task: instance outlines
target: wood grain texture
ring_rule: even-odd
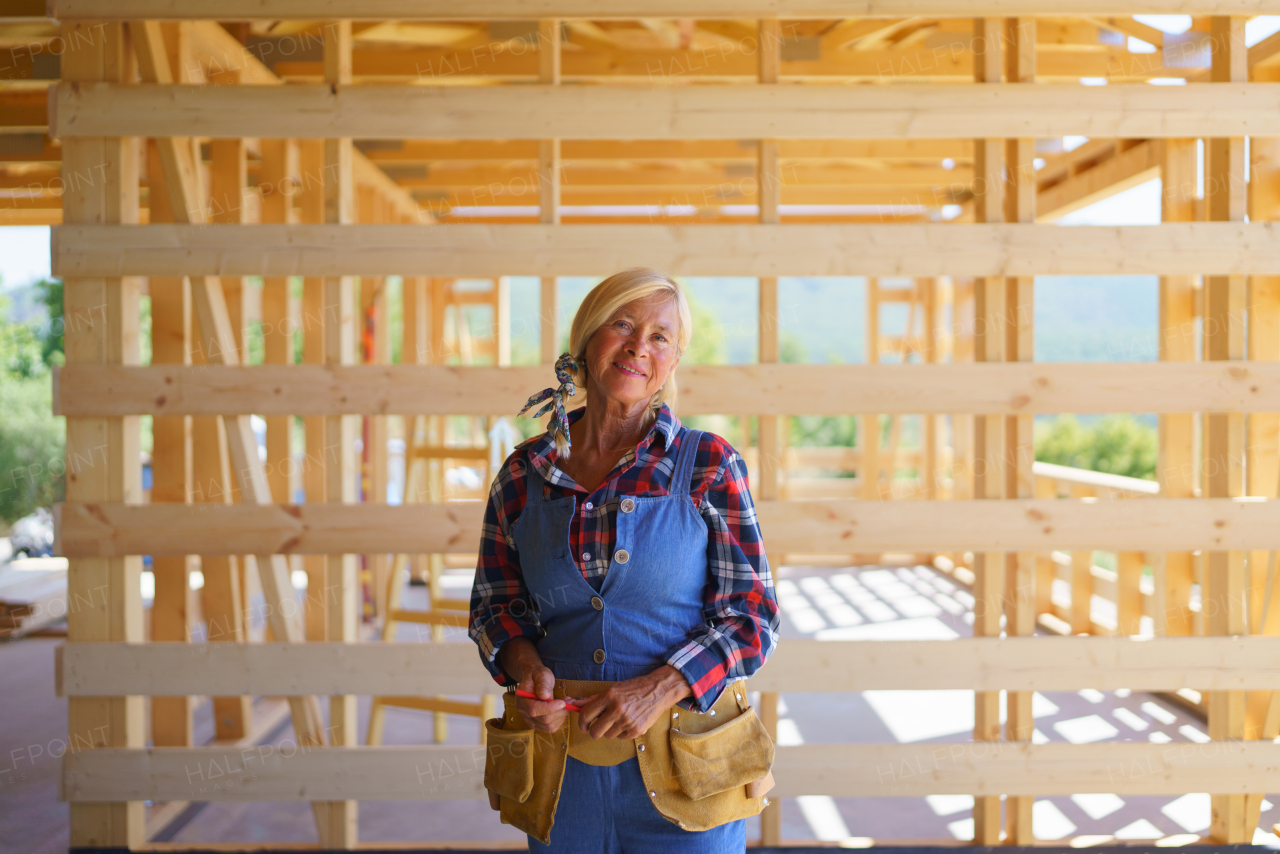
[[[50,133],[61,138],[131,134],[159,136],[404,139],[724,139],[747,138],[832,139],[953,139],[959,137],[1048,137],[1068,135],[1128,138],[1191,137],[1215,134],[1280,136],[1280,83],[1193,83],[1173,88],[1137,83],[1087,87],[1069,83],[955,85],[911,83],[889,86],[784,87],[742,83],[713,86],[556,86],[435,87],[412,85],[364,85],[219,86],[91,83],[59,84],[55,90]]]
[[[750,678],[750,689],[771,692],[848,692],[870,690],[962,690],[1075,691],[1080,689],[1158,691],[1280,688],[1280,637],[1126,639],[1114,637],[1007,637],[925,641],[826,641],[791,639],[776,649],[766,666]],[[196,644],[156,642],[144,644],[114,643],[70,643],[62,646],[59,691],[61,696],[98,696],[108,692],[147,695],[173,690],[194,694],[341,694],[418,696],[497,693],[501,690],[481,664],[474,643],[312,643]]]
[[[1108,502],[1063,499],[991,500],[980,502],[921,501],[887,502],[850,499],[767,501],[756,503],[763,537],[770,551],[843,554],[900,551],[916,552],[1093,550],[1130,551],[1280,548],[1280,502],[1243,499],[1151,499]],[[474,553],[478,548],[484,505],[480,500],[410,505],[341,504],[269,505],[64,503],[55,505],[56,552],[70,557],[205,554],[338,554],[347,552],[432,553]]]
[[[1065,413],[1280,412],[1280,362],[1198,363],[1024,363],[848,364],[802,364],[690,365],[679,370],[678,414],[924,414],[975,413],[1002,415]],[[166,365],[136,366],[77,364],[59,369],[55,408],[62,415],[258,415],[413,414],[514,415],[532,390],[548,383],[548,369],[535,366],[512,367],[420,365],[269,365],[222,367]]]
[[[53,273],[60,276],[254,276],[427,275],[462,277],[602,275],[634,265],[653,266],[677,275],[980,276],[1183,274],[1190,272],[1225,275],[1280,273],[1280,227],[1277,223],[1201,222],[1154,226],[1062,227],[1030,224],[750,225],[618,225],[460,224],[423,226],[402,224],[205,226],[189,225],[110,226],[66,225],[53,228]]]

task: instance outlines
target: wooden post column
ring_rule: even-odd
[[[1243,276],[1206,276],[1204,342],[1206,360],[1240,360],[1244,358],[1245,281]],[[1243,222],[1246,212],[1244,137],[1207,139],[1205,163],[1205,193],[1210,221]],[[1202,599],[1209,635],[1237,635],[1245,633],[1245,580],[1243,552],[1207,552],[1206,594]],[[1207,416],[1205,474],[1208,497],[1222,498],[1243,495],[1244,448],[1244,420],[1242,414],[1212,413]],[[1245,17],[1216,16],[1211,19],[1212,53],[1211,80],[1216,83],[1240,83],[1248,80],[1247,52],[1244,35]],[[1207,694],[1209,736],[1216,740],[1244,738],[1244,691],[1212,691]],[[1213,794],[1210,835],[1216,843],[1244,843],[1252,840],[1252,832],[1245,829],[1244,795]]]
[[[64,181],[63,222],[70,224],[126,224],[139,222],[139,162],[136,138],[67,138],[61,151]],[[139,364],[139,280],[135,278],[64,278],[65,352],[67,364]],[[69,502],[142,502],[139,418],[137,416],[109,418],[73,417],[66,418],[66,497]],[[109,558],[70,558],[67,577],[67,626],[69,642],[143,642],[140,556]],[[62,55],[62,80],[79,82],[132,82],[133,71],[125,27],[119,23],[65,23],[62,33],[69,50]],[[68,700],[69,743],[77,746],[142,748],[144,744],[144,708],[141,696],[74,698]],[[145,806],[143,802],[70,804],[70,846],[75,847],[136,847],[144,842]]]
[[[989,277],[974,280],[975,327],[974,332],[974,360],[987,363],[1002,360],[1005,301],[1005,279]],[[1003,553],[974,552],[974,637],[999,637],[1005,570]],[[1002,201],[1004,177],[1002,139],[975,139],[974,144],[974,219],[980,223],[995,223],[1003,220]],[[977,415],[974,419],[974,499],[1001,498],[1003,485],[1001,459],[1005,449],[1002,437],[1005,417]],[[976,18],[974,28],[974,71],[976,84],[1001,82],[1002,18]],[[998,795],[974,797],[974,843],[981,845],[999,844],[1001,827],[1001,802]],[[975,692],[975,741],[1000,741],[1001,733],[998,691]]]
[[[205,556],[205,585],[202,590],[211,641],[244,642],[249,636],[250,622],[247,568],[249,560],[246,556]],[[211,222],[223,224],[244,224],[244,190],[247,184],[247,153],[244,139],[210,140],[210,171],[208,217]],[[201,486],[208,490],[205,501],[231,503],[237,498],[235,484],[230,469],[224,418],[203,418],[199,438],[197,468],[202,474]],[[214,697],[215,722],[218,739],[239,740],[248,736],[252,727],[252,702],[249,696]],[[221,277],[221,283],[238,360],[246,364],[244,293],[243,279],[239,277]],[[241,81],[238,72],[228,71],[213,76],[210,81],[216,85],[236,86]],[[206,362],[213,361],[203,353]],[[214,637],[216,622],[218,635]]]
[[[325,221],[325,186],[324,143],[320,140],[306,140],[299,143],[301,179],[299,198],[300,218],[302,222],[319,224]],[[308,582],[305,612],[305,637],[311,641],[326,640],[328,631],[329,589],[326,557],[322,555],[306,555],[303,560]],[[325,330],[330,321],[325,315],[323,293],[324,280],[318,277],[306,277],[303,282],[302,312],[303,342],[303,361],[308,364],[324,363]],[[304,416],[305,449],[303,483],[306,500],[310,502],[325,502],[327,493],[326,472],[330,464],[325,442],[325,419],[321,416]]]
[[[777,500],[780,496],[782,451],[781,438],[781,415],[757,415],[758,431],[757,447],[758,477],[756,496],[759,501]],[[759,221],[766,224],[779,224],[780,183],[779,144],[777,140],[763,139],[759,141],[758,182]],[[761,363],[776,363],[779,359],[778,277],[760,277],[758,297],[758,358]],[[759,21],[758,83],[762,85],[777,84],[780,66],[780,23],[776,18]],[[761,845],[778,846],[781,840],[781,802],[776,797],[761,813]],[[776,743],[778,718],[778,693],[762,692],[760,700],[762,724]],[[766,553],[764,559],[773,565],[775,555]]]
[[[261,168],[259,183],[262,193],[261,219],[263,223],[288,223],[293,221],[292,201],[299,182],[298,146],[295,141],[282,139],[262,139],[261,144]],[[293,364],[293,333],[297,325],[291,309],[290,279],[286,277],[264,277],[262,296],[264,364]],[[273,499],[276,503],[293,503],[295,468],[293,464],[290,440],[292,416],[266,416],[267,475]]]
[[[1196,275],[1160,276],[1159,311],[1159,358],[1163,361],[1196,361]],[[1157,553],[1153,558],[1153,578],[1155,595],[1153,613],[1154,630],[1157,635],[1188,635],[1192,633],[1190,599],[1193,576],[1193,554],[1186,552]],[[1159,454],[1158,479],[1162,496],[1172,498],[1191,498],[1196,495],[1194,414],[1162,414],[1158,418]],[[1195,139],[1169,139],[1161,141],[1162,222],[1194,222],[1197,184],[1197,147]]]
[[[1034,276],[1006,278],[1005,283],[1003,356],[1005,361],[1034,362]],[[1004,559],[1006,635],[1030,637],[1035,632],[1035,554],[1031,552],[1007,552]],[[1002,456],[1004,460],[1003,498],[1029,499],[1034,497],[1034,447],[1032,414],[1005,417]],[[1034,138],[1014,138],[1006,140],[1005,149],[1009,188],[1004,200],[1006,222],[1031,224],[1035,222],[1036,184]],[[1029,16],[1006,19],[1005,74],[1009,83],[1034,83],[1036,73],[1036,19]],[[1033,691],[1007,692],[1006,740],[1031,743],[1034,729],[1032,710]],[[1035,839],[1032,826],[1033,796],[1009,796],[1006,801],[1006,838],[1011,845],[1032,845]]]
[[[153,420],[152,485],[151,502],[190,503],[192,496],[192,418],[188,416],[156,416]],[[151,277],[149,284],[152,325],[152,364],[191,364],[191,308],[189,283],[185,278]],[[155,556],[152,565],[155,588],[151,617],[151,641],[190,641],[196,618],[191,612],[190,571],[194,558],[187,556]],[[193,746],[193,722],[194,696],[152,697],[151,734],[154,746]],[[174,221],[155,142],[148,144],[149,222],[166,223]]]
[[[351,365],[355,360],[355,311],[353,278],[348,276],[328,276],[323,279],[324,363]],[[356,642],[360,597],[355,554],[327,555],[328,640]],[[355,501],[355,467],[354,448],[356,415],[325,416],[326,499],[330,502],[351,504]],[[353,148],[351,138],[333,138],[324,140],[324,189],[326,225],[354,223]],[[326,82],[335,87],[351,85],[352,22],[345,20],[329,22],[324,28],[324,70]],[[330,802],[327,827],[320,829],[321,847],[352,849],[357,845],[357,800]],[[330,698],[330,730],[334,747],[358,745],[356,695],[335,695]]]

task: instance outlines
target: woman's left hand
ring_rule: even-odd
[[[692,690],[682,674],[670,665],[664,665],[650,674],[616,683],[607,690],[588,699],[578,714],[579,729],[597,739],[606,738],[633,739],[647,731],[662,714],[679,700],[690,695]]]

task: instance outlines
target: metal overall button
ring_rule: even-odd
[[[626,564],[630,556],[628,551],[625,549],[618,549],[614,554],[614,560],[620,564]]]
[[[595,610],[599,611],[603,610],[604,606],[602,599],[598,596],[593,596],[590,601],[592,606]]]
[[[593,655],[593,659],[596,664],[603,664],[605,660],[606,656],[604,649],[596,649]]]
[[[624,498],[620,503],[620,508],[622,512],[629,513],[633,511],[635,507],[635,503],[633,499],[629,498]]]

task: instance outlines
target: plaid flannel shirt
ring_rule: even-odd
[[[585,512],[575,513],[569,534],[574,560],[585,579],[598,590],[614,549],[616,516],[620,498],[669,495],[672,473],[680,446],[680,422],[664,404],[646,436],[623,456],[602,485],[589,494],[554,464],[558,452],[547,434],[522,442],[505,461],[492,483],[484,520],[476,575],[471,598],[469,635],[478,645],[482,661],[500,685],[514,684],[495,659],[501,644],[514,637],[539,638],[543,631],[531,609],[510,604],[529,599],[512,530],[526,502],[526,466],[535,465],[547,483],[548,498],[576,493]],[[776,645],[779,627],[777,601],[751,495],[744,460],[724,438],[703,432],[693,463],[691,498],[709,529],[707,556],[713,583],[706,586],[703,604],[704,622],[667,653],[666,662],[681,672],[692,688],[693,696],[680,704],[703,712],[709,709],[729,683],[747,678],[764,664]],[[581,408],[567,414],[571,424],[583,416]]]

